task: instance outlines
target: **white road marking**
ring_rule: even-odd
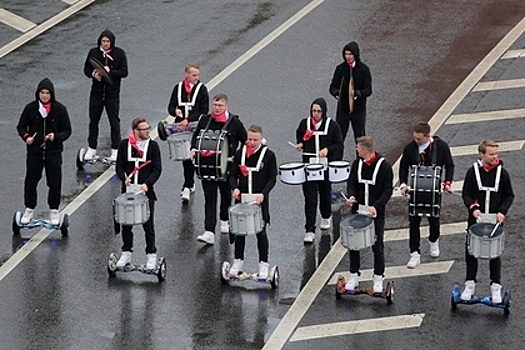
[[[421,276],[426,275],[443,274],[448,272],[454,263],[453,259],[448,261],[440,261],[428,263],[423,263],[413,269],[409,269],[406,265],[386,267],[384,275],[385,277],[385,282],[392,279],[396,279]],[[336,285],[339,275],[343,275],[347,282],[350,276],[350,271],[342,271],[340,272],[335,272],[333,276],[326,285]],[[361,275],[359,279],[360,282],[373,280],[373,269],[367,269],[365,270],[361,270]]]
[[[514,109],[510,110],[502,110],[472,113],[451,115],[449,119],[447,119],[446,124],[458,124],[474,122],[495,121],[500,120],[521,118],[525,118],[525,109]]]
[[[501,58],[502,59],[509,59],[520,58],[525,57],[525,49],[520,49],[518,50],[510,50],[505,53]]]
[[[477,149],[479,145],[470,145],[451,147],[450,149],[453,157],[459,156],[470,155],[478,155],[479,153]],[[515,141],[498,142],[499,146],[499,152],[510,151],[514,151],[521,150],[525,141],[525,140],[513,140]]]
[[[38,25],[34,27],[30,30],[26,32],[19,37],[0,48],[0,59],[16,49],[59,23],[94,2],[96,0],[80,0],[60,13]]]
[[[266,343],[263,349],[273,350],[280,349],[284,346],[294,330],[319,292],[322,288],[328,277],[322,275],[331,275],[346,252],[346,249],[342,246],[338,240],[314,273],[297,298],[274,331]],[[432,130],[438,130],[441,125],[445,122],[452,112],[493,65],[521,35],[525,30],[525,18],[523,18],[489,53],[456,89],[429,121]],[[394,183],[399,182],[398,173],[400,158],[393,164],[394,176]]]
[[[31,29],[36,26],[36,24],[24,18],[6,10],[0,7],[0,22],[5,24],[21,32],[25,32]]]
[[[489,81],[485,82],[481,82],[476,85],[472,91],[474,92],[479,91],[506,89],[518,88],[525,87],[525,79],[508,79],[510,80]]]
[[[417,314],[377,318],[333,323],[301,327],[298,327],[296,331],[290,339],[291,342],[317,339],[329,337],[360,334],[374,332],[394,330],[420,327],[425,315],[425,313]]]

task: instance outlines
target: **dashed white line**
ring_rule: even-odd
[[[474,92],[479,91],[495,90],[506,89],[518,88],[525,87],[525,79],[508,79],[510,80],[489,81],[485,82],[481,82],[476,85],[472,91]]]
[[[453,157],[459,156],[470,155],[475,155],[479,154],[478,149],[478,145],[467,145],[463,146],[450,147],[450,149]],[[515,140],[513,141],[498,142],[499,146],[499,152],[509,151],[513,151],[522,150],[525,140]]]
[[[525,109],[513,109],[509,110],[504,110],[490,111],[474,113],[461,114],[451,115],[449,119],[447,119],[446,124],[458,124],[476,122],[493,121],[509,119],[524,118],[525,116]]]
[[[2,8],[0,8],[0,22],[5,24],[21,32],[25,32],[31,29],[36,26],[36,24],[24,18]]]
[[[502,59],[509,59],[520,58],[524,57],[525,59],[525,49],[520,49],[516,50],[510,50],[505,53],[501,58]]]

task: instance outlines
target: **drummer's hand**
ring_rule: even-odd
[[[50,133],[46,135],[45,138],[46,140],[53,141],[54,139],[54,133]]]
[[[501,224],[503,223],[505,219],[505,215],[499,212],[496,215],[496,221]]]
[[[303,143],[298,143],[295,147],[297,151],[302,151],[303,147]]]
[[[34,141],[34,138],[32,137],[27,137],[25,141],[27,145],[31,145]]]
[[[259,205],[264,201],[264,194],[260,193],[261,194],[257,194],[255,202]]]
[[[144,193],[147,193],[148,192],[148,188],[147,184],[143,183],[145,184],[141,184],[140,187],[140,191]]]
[[[196,151],[195,150],[191,150],[190,155],[190,160],[193,161],[195,160],[195,155]]]
[[[452,194],[452,186],[449,184],[445,184],[443,188],[445,193],[448,194]]]
[[[375,217],[377,216],[377,212],[375,207],[371,206],[368,209],[368,215],[371,217]]]
[[[93,76],[96,80],[101,81],[102,78],[99,72],[97,71],[95,71],[93,75]]]
[[[319,156],[321,157],[325,157],[327,156],[329,151],[328,152],[328,148],[324,147],[326,148],[324,148],[319,152]]]
[[[184,131],[187,129],[188,125],[188,121],[187,119],[183,119],[180,123],[180,128],[183,132]]]
[[[130,186],[131,184],[131,180],[130,178],[126,178],[124,182],[125,186]]]
[[[351,206],[356,203],[357,203],[357,200],[353,197],[351,198],[349,198],[346,202],[347,206]]]
[[[400,191],[403,196],[407,196],[409,194],[410,188],[409,186],[406,186],[401,189],[400,190]]]
[[[110,71],[110,67],[108,66],[104,66],[104,68],[108,74]]]
[[[176,108],[175,111],[176,116],[181,118],[183,117],[182,115],[182,111],[178,108]]]
[[[239,200],[241,195],[241,194],[240,190],[236,188],[237,189],[234,189],[232,193],[232,197],[237,200]]]
[[[478,219],[480,217],[481,213],[482,212],[478,209],[477,209],[475,210],[474,210],[472,214],[474,218]]]

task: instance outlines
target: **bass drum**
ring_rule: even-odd
[[[226,132],[210,130],[202,130],[197,137],[197,150],[195,156],[195,164],[196,174],[199,179],[204,180],[226,181],[231,168],[231,162],[228,161],[229,149],[229,141]]]
[[[433,166],[429,167],[425,166],[418,166],[414,165],[411,169],[409,181],[410,190],[409,209],[409,216],[423,216],[439,218],[440,214],[441,200],[441,178],[442,168],[438,166]]]

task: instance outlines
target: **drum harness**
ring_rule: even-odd
[[[490,198],[491,192],[498,192],[501,175],[501,170],[502,166],[498,164],[497,168],[495,180],[494,187],[483,186],[481,179],[479,170],[480,164],[476,162],[473,166],[475,174],[478,187],[480,191],[486,191],[485,202],[485,214],[489,214]]]
[[[362,178],[362,169],[364,161],[363,159],[360,159],[358,166],[358,183],[364,184],[365,188],[365,200],[364,207],[359,204],[358,213],[364,215],[368,215],[369,201],[369,187],[370,185],[374,186],[376,182],[377,176],[381,165],[385,158],[381,157],[377,162],[372,176],[372,179],[368,180]]]
[[[251,167],[247,167],[245,166],[246,154],[246,150],[247,146],[245,144],[242,149],[241,160],[241,166],[245,167],[248,171],[248,193],[249,195],[253,194],[253,183],[252,172],[259,172],[261,167],[262,161],[268,148],[267,146],[260,146],[262,147],[261,152],[259,157],[255,168]]]
[[[141,157],[132,157],[132,149],[134,148],[131,143],[128,143],[127,152],[127,158],[129,162],[134,162],[134,168],[132,172],[128,175],[124,174],[128,178],[134,177],[133,186],[128,186],[127,192],[137,192],[139,188],[138,179],[138,171],[147,165],[151,163],[151,160],[146,160],[147,153],[150,139],[145,140],[144,150],[140,150],[143,152]],[[140,162],[143,162],[143,164],[139,165]]]
[[[203,84],[204,83],[200,82],[196,85],[195,91],[191,100],[192,101],[184,102],[182,100],[182,94],[183,82],[179,82],[178,87],[178,93],[177,97],[178,99],[178,105],[180,106],[184,106],[185,111],[184,116],[185,120],[186,118],[187,120],[189,111],[191,111],[193,106],[195,106],[197,96],[198,96],[200,89]]]
[[[313,134],[315,138],[315,158],[310,158],[310,164],[322,164],[323,166],[323,170],[326,170],[327,164],[327,158],[321,158],[319,157],[320,147],[320,142],[319,137],[322,136],[326,136],[328,133],[329,127],[331,120],[331,118],[326,118],[326,120],[325,127],[323,131],[320,131],[316,129]],[[307,128],[311,122],[311,117],[308,117],[307,124]]]

